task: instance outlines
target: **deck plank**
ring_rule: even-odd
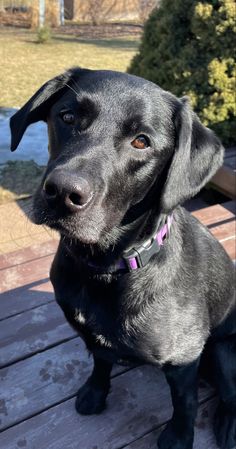
[[[225,203],[207,207],[196,211],[192,212],[192,216],[193,215],[206,226],[207,226],[221,222],[235,217],[235,203],[234,201],[230,201]]]
[[[236,244],[236,239],[235,237],[231,239],[226,241],[222,241],[220,242],[229,256],[232,260],[234,263],[236,256],[235,258],[236,252],[235,248]]]
[[[199,408],[198,413],[195,425],[195,435],[194,440],[193,449],[219,449],[216,443],[212,428],[213,415],[216,407],[216,400],[214,399],[202,404]],[[137,440],[132,443],[127,445],[124,449],[157,449],[157,440],[164,426],[153,431],[149,434]]]
[[[236,147],[231,147],[225,151],[224,159],[224,163],[213,177],[210,183],[212,185],[218,190],[232,198],[236,198]]]
[[[43,278],[42,278],[25,285],[11,289],[0,294],[0,301],[1,305],[0,310],[0,320],[2,320],[28,310],[32,309],[50,302],[54,300],[54,295],[52,285],[48,278],[49,277]]]
[[[64,340],[76,336],[77,334],[69,325],[66,321],[63,313],[55,302],[50,303],[2,321],[0,328],[0,367],[8,364],[47,348],[47,347]]]
[[[212,228],[210,228],[211,233],[215,236],[216,239],[223,243],[225,239],[229,239],[231,237],[233,238],[235,235],[235,219],[233,218],[228,222],[217,225]]]
[[[35,260],[21,264],[21,265],[11,267],[0,271],[0,293],[10,290],[14,288],[19,288],[19,287],[48,277],[49,270],[53,259],[53,255],[43,257],[39,260]]]
[[[93,360],[89,355],[82,340],[78,337],[37,354],[28,359],[23,360],[0,370],[1,389],[0,392],[0,421],[1,419],[0,429],[9,427],[42,411],[75,395],[78,389],[92,372]],[[113,375],[125,372],[129,368],[121,366],[114,366]]]
[[[58,245],[58,241],[54,239],[47,241],[40,244],[36,244],[29,247],[6,254],[0,255],[0,270],[8,268],[12,266],[20,265],[20,264],[38,259],[42,257],[54,254],[56,250]]]
[[[236,237],[234,236],[229,239],[222,242],[221,243],[231,259],[235,262],[236,258]]]
[[[152,430],[154,426],[161,425],[169,419],[172,413],[170,395],[163,373],[159,369],[150,366],[146,366],[133,369],[112,379],[112,388],[108,398],[108,408],[101,415],[85,416],[77,415],[74,409],[74,397],[11,428],[0,434],[0,447],[7,449],[19,448],[19,441],[25,440],[25,447],[31,449],[63,449],[67,448],[74,449],[82,448],[87,449],[116,449],[140,437],[144,434]],[[48,359],[44,360],[43,371],[29,364],[22,379],[23,385],[8,377],[10,395],[5,393],[5,409],[7,414],[3,416],[4,422],[15,422],[16,416],[22,419],[58,400],[73,394],[86,377],[91,368],[88,359],[84,359],[81,350],[79,358],[84,364],[83,370],[71,363],[67,370],[62,370],[63,358],[67,357],[68,351],[64,349],[61,355],[54,352],[54,359],[49,355]],[[200,395],[202,400],[209,396],[209,389],[203,388]],[[39,354],[35,359],[43,358],[43,354]],[[7,393],[7,383],[2,391]],[[58,351],[62,349],[65,344],[59,346]],[[53,366],[49,366],[49,361],[53,362]],[[23,366],[24,362],[18,363]]]
[[[205,226],[207,226],[216,239],[219,240],[222,245],[232,260],[236,260],[236,216],[235,218],[236,210],[236,201],[231,201],[220,205],[211,206],[194,212],[193,211],[192,215],[202,222]]]
[[[235,165],[233,170],[233,167],[229,166],[229,161],[227,161],[228,163],[221,167],[214,176],[211,180],[210,185],[213,185],[219,191],[233,199],[236,198],[236,183],[235,172],[236,174]]]

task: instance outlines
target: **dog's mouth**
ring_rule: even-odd
[[[36,224],[46,225],[46,226],[59,232],[61,236],[71,240],[79,242],[84,245],[92,245],[98,243],[99,240],[104,230],[104,220],[97,220],[90,217],[88,219],[85,217],[69,217],[71,216],[57,217],[55,218],[50,215],[43,213],[34,212],[32,217],[32,221]]]
[[[114,214],[114,212],[106,210],[99,203],[94,203],[93,207],[88,208],[87,210],[79,211],[77,213],[71,214],[62,209],[52,209],[47,207],[41,197],[40,192],[36,192],[33,201],[33,205],[31,213],[29,217],[33,223],[40,225],[44,225],[59,232],[62,237],[73,243],[84,246],[98,245],[101,240],[106,239],[106,234],[111,232],[114,226],[119,223],[118,213]]]
[[[80,244],[84,246],[89,245],[89,246],[94,245],[98,243],[101,237],[101,231],[99,230],[97,225],[90,222],[90,226],[86,225],[76,226],[66,224],[62,221],[59,220],[55,222],[50,222],[46,225],[59,232],[61,236],[71,241],[71,243],[76,242],[74,243]]]

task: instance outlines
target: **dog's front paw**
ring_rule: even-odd
[[[220,403],[216,412],[214,425],[214,429],[217,442],[220,449],[236,449],[236,413],[232,410],[227,409],[223,403]]]
[[[171,422],[169,423],[168,423],[166,427],[159,437],[157,445],[158,445],[158,449],[192,449],[193,445],[193,431],[190,436],[188,432],[187,433],[183,435],[177,435],[172,426]]]
[[[106,398],[108,392],[100,388],[93,386],[89,379],[78,391],[75,404],[76,411],[80,414],[86,415],[95,414],[99,414],[105,409],[106,405]]]

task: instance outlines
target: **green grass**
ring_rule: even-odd
[[[52,40],[46,44],[37,44],[37,35],[29,31],[0,29],[0,56],[1,66],[0,89],[0,107],[19,107],[47,80],[68,68],[75,65],[92,69],[108,69],[122,71],[126,71],[131,59],[137,50],[139,42],[136,37],[95,40],[78,39],[74,36],[60,35],[53,36]]]

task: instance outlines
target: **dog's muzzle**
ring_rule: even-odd
[[[74,213],[78,212],[82,209],[84,209],[90,204],[94,194],[92,187],[87,179],[83,177],[79,177],[72,173],[64,173],[64,171],[59,170],[55,170],[49,174],[44,183],[42,191],[42,195],[47,204],[50,208],[55,209],[61,206],[65,207],[69,213]]]

